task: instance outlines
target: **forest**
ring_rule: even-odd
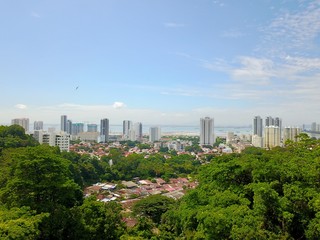
[[[173,155],[167,159],[161,152],[144,159],[144,155],[135,154],[125,157],[119,149],[111,149],[109,155],[100,159],[75,153],[60,152],[58,148],[40,145],[24,132],[23,127],[14,126],[0,126],[0,239],[137,239],[282,239],[320,239],[320,141],[301,134],[299,143],[286,142],[286,147],[269,150],[250,147],[240,154],[230,154],[212,158],[209,164],[201,164],[190,155]],[[82,190],[86,186],[99,181],[112,181],[129,180],[135,177],[151,178],[156,177],[168,177],[192,175],[200,183],[196,189],[188,190],[184,197],[177,201],[160,195],[148,196],[135,203],[130,214],[138,220],[136,225],[128,227],[123,220],[125,214],[120,204],[116,202],[102,203],[93,198],[84,198]],[[111,167],[108,163],[111,158],[114,163]]]

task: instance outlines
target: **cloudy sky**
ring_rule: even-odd
[[[12,118],[29,117],[31,122],[42,119],[45,123],[59,123],[61,114],[65,114],[74,121],[98,123],[101,118],[109,118],[111,124],[120,124],[125,119],[151,124],[197,125],[201,117],[209,116],[214,117],[216,126],[233,126],[250,125],[255,115],[281,117],[285,125],[299,125],[320,120],[320,1],[292,0],[93,0],[51,0],[41,1],[29,0],[25,1],[0,1],[0,8],[0,124],[10,123]]]

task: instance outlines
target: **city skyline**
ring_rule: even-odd
[[[0,2],[0,30],[3,36],[0,40],[0,81],[2,91],[0,105],[1,112],[0,124],[10,124],[11,119],[22,118],[53,124],[59,123],[62,114],[72,117],[72,121],[96,123],[106,116],[112,124],[120,124],[125,119],[149,125],[197,125],[200,118],[207,115],[215,117],[215,126],[242,126],[252,124],[252,116],[281,116],[287,126],[295,126],[319,121],[320,57],[319,37],[320,31],[320,0],[266,0],[255,2],[248,0],[238,1],[234,0],[194,1],[176,0],[151,1],[143,0],[132,1],[100,0],[92,2],[82,1],[51,1],[41,2],[32,0],[17,4],[10,1]]]

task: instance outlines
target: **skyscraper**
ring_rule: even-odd
[[[67,130],[66,131],[68,134],[72,134],[72,121],[71,120],[67,120]]]
[[[258,135],[256,136],[262,137],[263,128],[262,119],[260,116],[255,116],[254,120],[253,121],[253,135]]]
[[[29,130],[29,118],[20,118],[16,119],[12,119],[12,125],[17,125],[22,126],[25,130],[25,132],[28,132]]]
[[[97,124],[87,124],[87,132],[97,132],[98,131],[98,127]]]
[[[205,117],[200,119],[200,145],[213,145],[215,141],[214,140],[214,119],[209,117]]]
[[[34,124],[34,130],[43,130],[43,121],[35,121]]]
[[[274,120],[271,116],[267,116],[269,117],[266,117],[265,121],[265,125],[266,127],[269,126],[274,126]]]
[[[84,123],[72,123],[72,135],[77,135],[82,132],[84,132]]]
[[[61,115],[61,125],[60,123],[61,127],[61,131],[63,132],[67,132],[67,116],[65,115]]]
[[[132,121],[126,120],[124,120],[123,123],[123,137],[124,139],[128,139],[129,137],[129,131],[132,127]]]
[[[142,123],[140,122],[138,122],[134,124],[134,128],[136,139],[136,141],[142,141],[143,134],[142,129]]]
[[[100,126],[100,133],[101,141],[103,142],[107,142],[109,139],[109,119],[105,118],[106,119],[101,119]]]
[[[149,141],[152,142],[159,141],[161,137],[161,132],[160,127],[150,127],[149,132]]]
[[[297,137],[301,132],[302,131],[301,128],[295,127],[286,127],[284,128],[284,132],[283,143],[284,143],[288,140],[290,140],[294,142],[297,142],[299,139]]]
[[[281,135],[280,134],[280,127],[276,126],[266,126],[265,129],[265,134],[264,141],[265,147],[269,149],[274,147],[276,146],[280,146]]]

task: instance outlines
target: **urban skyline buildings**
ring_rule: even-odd
[[[161,137],[161,131],[160,127],[156,126],[152,127],[150,127],[149,132],[149,142],[152,142],[159,141]]]
[[[98,125],[96,124],[87,124],[87,132],[97,132],[98,130]]]
[[[143,136],[142,123],[140,122],[136,122],[134,125],[135,136],[135,140],[140,141],[141,141]]]
[[[105,119],[101,119],[100,124],[100,137],[101,142],[107,142],[109,139],[109,119],[107,118],[103,118]]]
[[[287,140],[294,141],[292,142],[297,142],[299,139],[297,137],[301,132],[302,131],[301,128],[297,127],[285,127],[284,130],[283,142],[286,143]]]
[[[21,126],[26,130],[24,131],[29,132],[29,118],[15,118],[17,119],[12,119],[11,124],[13,125],[17,125]]]
[[[43,121],[34,121],[34,130],[43,130]]]
[[[261,117],[259,116],[255,116],[254,120],[253,121],[253,135],[258,135],[256,136],[262,137],[263,131],[263,121]]]
[[[278,126],[271,125],[269,126],[265,126],[264,133],[264,147],[268,149],[281,145],[281,140],[280,127]]]
[[[65,115],[61,115],[60,127],[61,125],[60,130],[63,132],[67,132],[67,116]]]
[[[200,145],[213,145],[215,141],[214,138],[214,119],[209,117],[205,117],[200,119]]]
[[[128,120],[124,120],[123,123],[123,138],[125,139],[129,139],[129,132],[132,128],[132,121]]]

